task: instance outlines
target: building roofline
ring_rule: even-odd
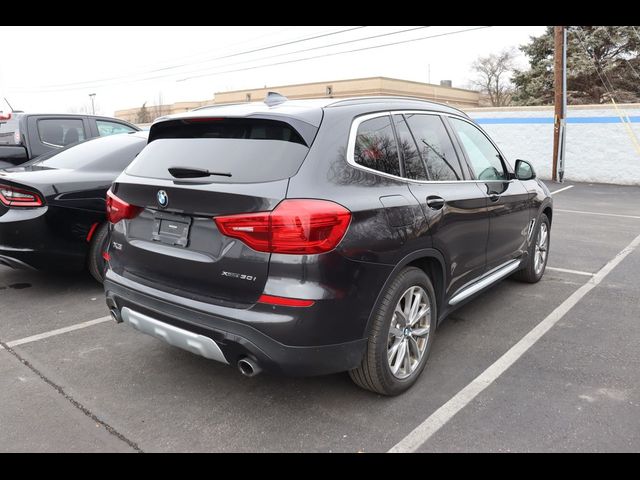
[[[232,94],[242,92],[258,90],[276,90],[280,88],[288,88],[302,86],[323,85],[340,82],[348,82],[370,80],[385,80],[398,81],[418,85],[438,87],[443,88],[467,92],[477,93],[477,91],[473,90],[456,87],[452,87],[444,86],[439,84],[427,83],[383,76],[374,76],[372,77],[350,78],[346,79],[321,81],[304,83],[260,87],[214,92],[214,99],[216,94]]]

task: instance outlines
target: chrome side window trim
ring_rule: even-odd
[[[484,136],[498,152],[500,155],[506,168],[509,173],[514,173],[509,169],[510,165],[506,157],[504,154],[498,147],[485,131],[477,124],[470,119],[455,115],[447,113],[443,113],[443,115],[460,120],[464,121],[468,123],[480,131]]]
[[[65,145],[60,145],[47,142],[43,140],[41,140],[42,143],[48,146],[54,147],[57,148],[61,148]]]
[[[430,111],[414,110],[388,110],[390,111],[379,112],[363,115],[355,118],[352,122],[350,130],[346,156],[346,160],[349,165],[355,168],[362,170],[384,177],[408,183],[423,184],[447,184],[470,183],[509,183],[513,180],[448,180],[444,181],[422,180],[416,180],[397,176],[383,172],[358,164],[355,160],[355,145],[359,126],[366,121],[375,118],[397,114],[415,114],[434,115],[439,116],[443,115],[468,121],[462,116],[446,113]],[[496,148],[502,156],[502,152]],[[470,123],[475,126],[471,121]]]

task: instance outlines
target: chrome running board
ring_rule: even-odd
[[[498,267],[490,274],[473,284],[467,287],[465,287],[458,293],[449,300],[449,305],[453,306],[457,304],[494,283],[507,276],[519,268],[521,259],[514,259]]]

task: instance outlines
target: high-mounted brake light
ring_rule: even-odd
[[[256,251],[289,254],[316,254],[330,251],[338,245],[347,231],[351,218],[351,212],[344,207],[331,201],[308,199],[291,199],[282,201],[272,212],[266,212],[221,216],[214,219],[221,233],[227,236],[239,239]]]
[[[186,123],[203,123],[221,121],[226,119],[223,117],[193,117],[195,118],[190,118],[182,120]]]
[[[38,207],[44,205],[42,198],[37,193],[8,185],[4,184],[0,184],[0,203],[8,207],[14,208],[15,207]]]
[[[118,197],[109,190],[107,192],[106,205],[107,219],[110,223],[115,224],[124,219],[133,219],[144,209],[141,207],[135,206],[128,203]]]

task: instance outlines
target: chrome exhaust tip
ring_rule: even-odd
[[[239,370],[241,374],[247,377],[253,377],[259,374],[262,370],[258,364],[252,359],[248,357],[244,357],[238,361],[237,365]]]
[[[113,320],[117,323],[122,323],[123,321],[121,317],[120,313],[116,308],[112,308],[111,310],[110,308],[110,314]]]

